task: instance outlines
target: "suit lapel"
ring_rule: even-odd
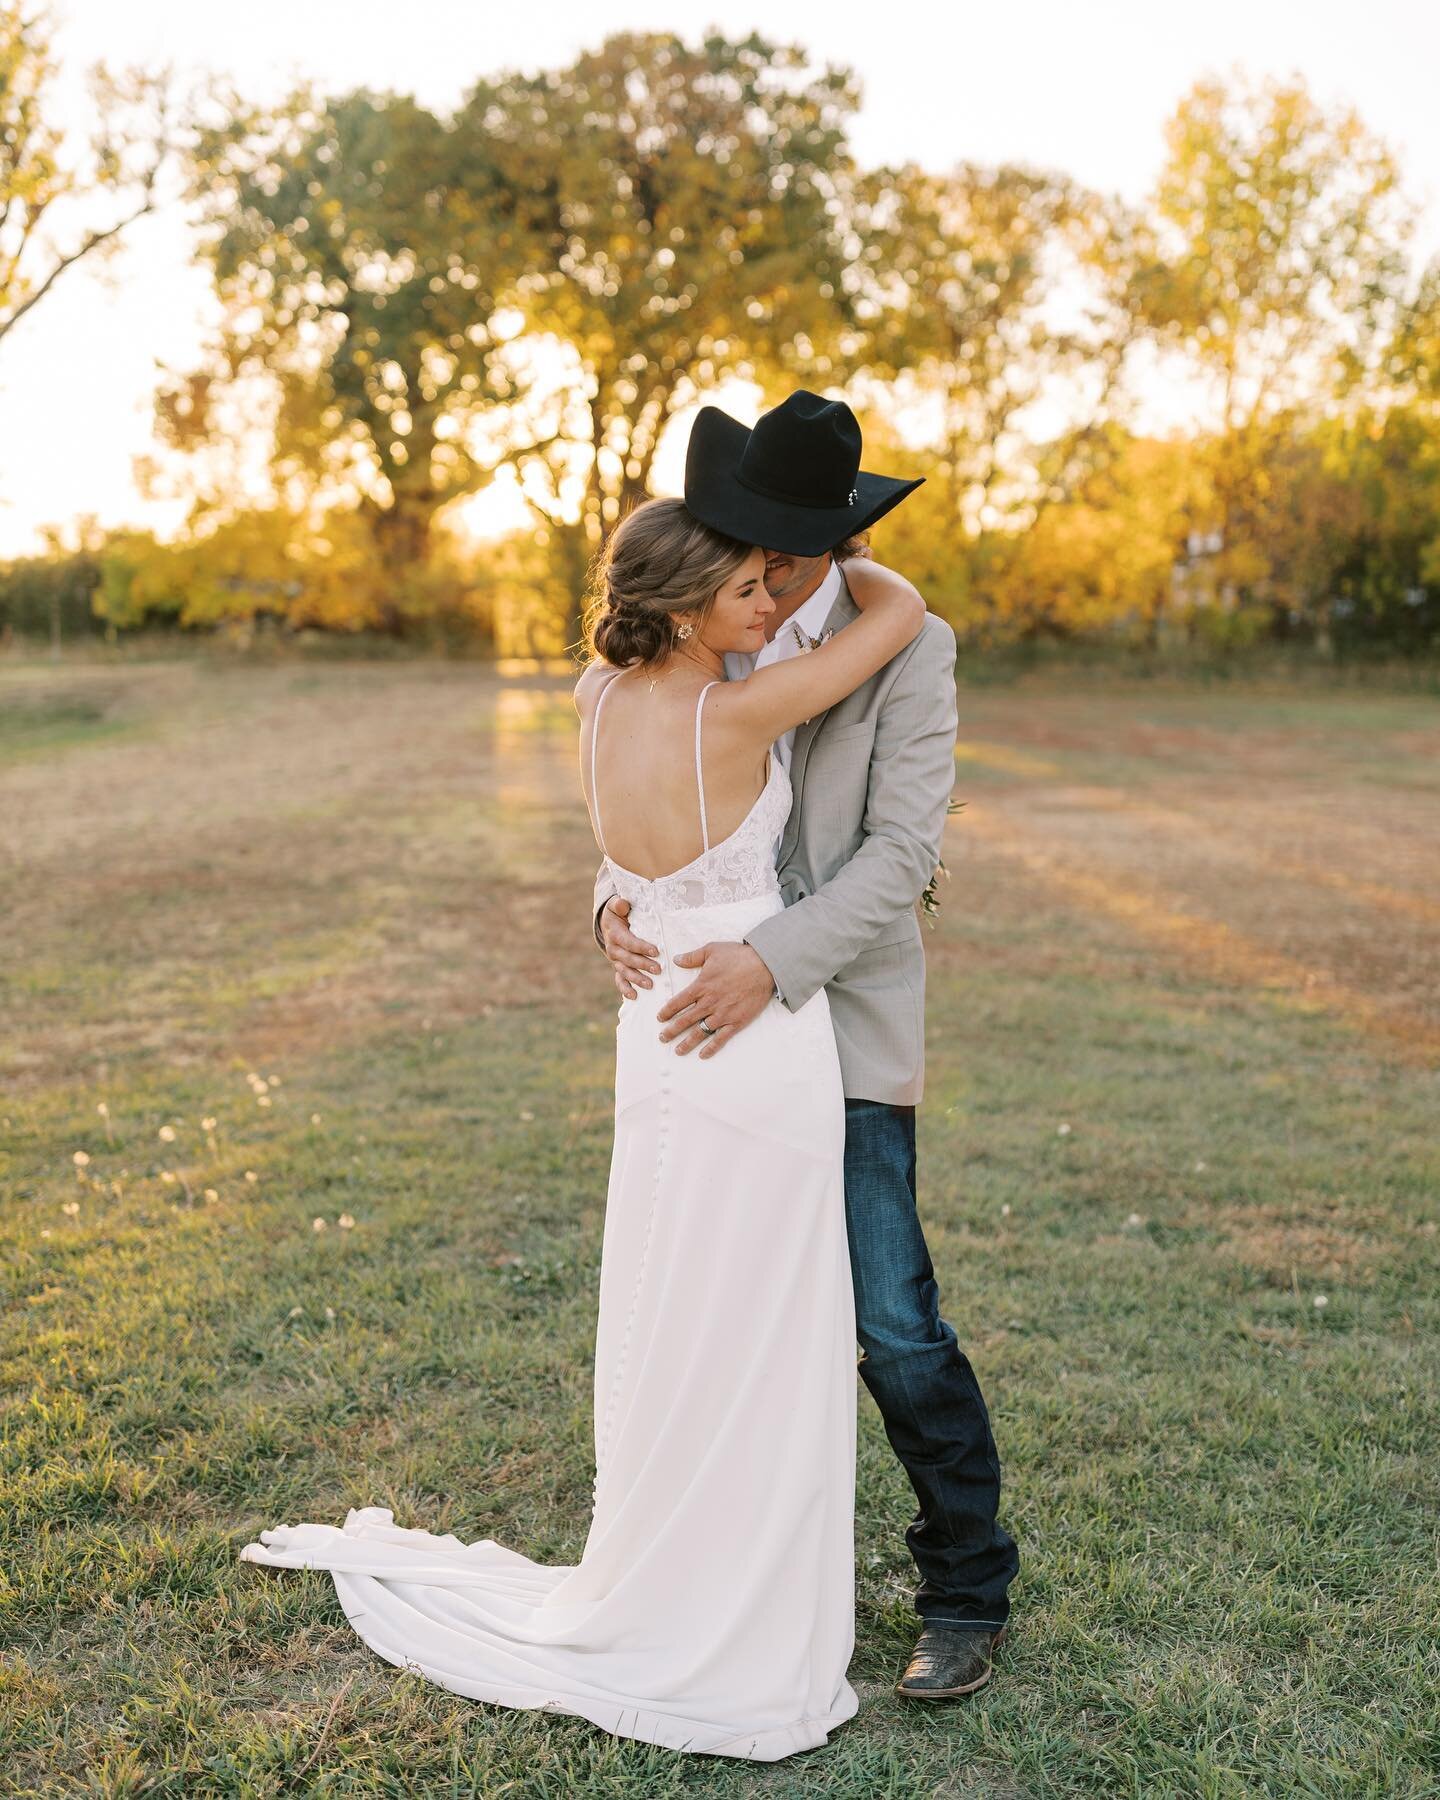
[[[792,788],[792,806],[782,845],[782,860],[791,853],[798,838],[799,820],[806,767],[811,747],[830,710],[826,709],[796,728],[791,753],[790,776]],[[842,571],[840,591],[826,619],[824,631],[837,632],[860,615],[850,595]]]

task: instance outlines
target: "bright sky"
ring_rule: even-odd
[[[695,40],[707,27],[804,44],[816,58],[857,68],[865,91],[852,139],[862,161],[1021,161],[1063,169],[1093,186],[1139,200],[1157,173],[1165,118],[1197,75],[1242,67],[1250,76],[1303,74],[1321,102],[1349,101],[1398,152],[1413,192],[1427,205],[1418,254],[1440,250],[1440,108],[1435,105],[1435,70],[1440,67],[1440,9],[1428,0],[1211,0],[1192,8],[1157,7],[1153,0],[1032,0],[1025,8],[907,0],[870,8],[828,0],[767,0],[763,8],[682,0],[555,0],[498,6],[485,0],[421,0],[408,8],[377,0],[248,0],[241,6],[185,0],[58,0],[69,119],[84,124],[80,72],[94,60],[226,73],[248,94],[273,98],[302,72],[335,91],[361,85],[412,92],[436,108],[455,102],[478,74],[504,67],[546,67],[620,29],[671,29]],[[31,548],[38,527],[94,513],[105,523],[144,521],[165,528],[171,516],[140,501],[131,462],[151,444],[150,407],[157,362],[186,367],[198,354],[210,294],[183,219],[174,213],[143,222],[110,273],[73,272],[0,347],[0,555]],[[716,397],[742,413],[745,393]]]

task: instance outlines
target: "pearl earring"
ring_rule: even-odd
[[[693,627],[687,623],[678,627],[675,634],[677,641],[682,643],[688,641],[693,632]]]

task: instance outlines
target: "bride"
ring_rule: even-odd
[[[583,788],[610,882],[632,904],[631,925],[660,946],[661,975],[618,1009],[614,1146],[603,1238],[594,1385],[595,1473],[592,1522],[577,1566],[543,1566],[498,1543],[398,1528],[384,1508],[352,1509],[342,1527],[308,1523],[265,1531],[240,1554],[253,1563],[329,1570],[350,1623],[378,1655],[456,1693],[500,1705],[577,1715],[614,1734],[679,1750],[771,1761],[817,1746],[858,1707],[846,1673],[853,1646],[853,1521],[856,1346],[842,1174],[845,1120],[838,1059],[824,989],[792,1014],[777,999],[731,1044],[722,1030],[694,1057],[661,1043],[656,1013],[689,975],[673,959],[712,940],[737,940],[782,906],[774,856],[790,807],[790,786],[773,741],[858,688],[919,634],[925,606],[909,582],[867,560],[846,564],[846,582],[861,616],[820,647],[727,684],[723,655],[760,649],[773,605],[763,583],[765,552],[712,531],[673,499],[642,503],[615,530],[602,560],[603,598],[591,622],[595,657],[577,684]]]

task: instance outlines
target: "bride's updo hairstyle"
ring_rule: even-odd
[[[663,661],[676,646],[686,624],[698,631],[718,591],[750,554],[753,547],[723,534],[697,520],[679,499],[659,498],[644,501],[628,513],[613,532],[593,567],[594,598],[588,621],[593,654],[616,667],[652,666]]]

